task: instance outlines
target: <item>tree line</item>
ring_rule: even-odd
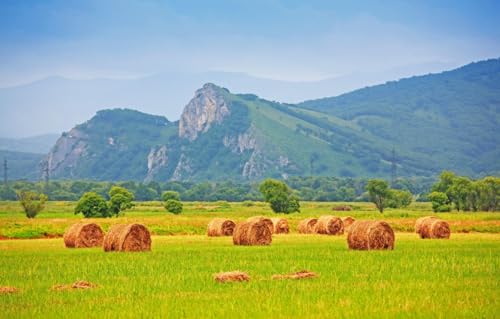
[[[131,181],[113,183],[104,181],[86,181],[56,180],[47,184],[43,182],[14,181],[0,187],[0,200],[17,200],[16,192],[26,190],[46,194],[49,200],[70,201],[77,201],[85,192],[94,192],[109,201],[109,192],[113,186],[120,186],[132,192],[136,201],[145,201],[162,200],[162,194],[166,191],[177,191],[184,201],[214,201],[223,200],[236,202],[248,200],[259,201],[265,200],[259,189],[260,182],[235,182],[231,181],[213,182],[194,182],[186,181],[180,182],[176,181],[143,183]],[[286,180],[287,185],[293,190],[294,195],[304,201],[370,201],[369,196],[365,189],[369,179],[363,178],[317,177],[291,177]],[[425,201],[428,192],[436,179],[432,178],[399,178],[390,186],[394,189],[409,191],[417,201]]]

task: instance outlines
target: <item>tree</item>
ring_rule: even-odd
[[[183,205],[180,201],[173,199],[167,199],[169,200],[165,201],[164,206],[168,212],[174,213],[175,214],[179,214],[181,213],[183,209]]]
[[[447,193],[448,197],[455,206],[456,210],[460,212],[460,209],[467,211],[470,210],[467,200],[468,195],[471,190],[471,182],[468,178],[459,176],[454,178],[452,185],[448,189]]]
[[[435,191],[433,192],[432,192],[428,195],[428,199],[432,202],[432,208],[434,212],[447,212],[451,210],[451,208],[448,196],[443,192],[439,192]]]
[[[87,192],[82,195],[75,208],[75,214],[83,214],[85,218],[100,217],[110,217],[108,206],[104,198],[100,195],[94,192]]]
[[[498,210],[500,203],[500,178],[498,177],[488,176],[479,181],[477,186],[479,190],[479,205],[481,210],[488,211],[494,211]]]
[[[260,184],[259,189],[263,196],[265,201],[269,203],[272,210],[276,213],[285,213],[300,212],[300,207],[299,198],[295,195],[293,195],[291,189],[283,182],[278,180],[272,179],[267,179]]]
[[[15,200],[17,199],[17,195],[15,190],[7,186],[0,186],[0,200]]]
[[[33,218],[40,212],[45,208],[45,202],[49,199],[45,194],[39,193],[32,191],[19,191],[17,194],[18,199],[25,213],[28,218]]]
[[[165,202],[169,200],[173,200],[180,201],[180,196],[178,192],[176,191],[165,191],[162,195],[162,200]]]
[[[114,186],[110,189],[109,194],[110,199],[109,202],[109,207],[111,214],[117,216],[123,211],[131,208],[135,205],[131,202],[134,200],[134,196],[132,192],[123,187],[118,186]]]
[[[386,207],[395,208],[408,207],[411,203],[413,198],[412,194],[408,191],[398,190],[394,189],[390,189],[388,199],[386,203]]]
[[[385,203],[390,194],[389,189],[388,183],[386,181],[379,179],[373,179],[369,180],[366,186],[366,190],[367,190],[371,201],[375,204],[380,213],[384,213],[383,212],[385,206]]]

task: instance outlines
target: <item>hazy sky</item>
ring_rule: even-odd
[[[413,1],[297,1],[289,0],[207,1],[47,0],[1,0],[0,5],[0,87],[15,85],[54,75],[82,79],[100,77],[125,78],[171,71],[236,71],[267,78],[298,81],[340,76],[361,72],[377,72],[400,67],[438,63],[458,65],[500,55],[500,1],[417,0]]]

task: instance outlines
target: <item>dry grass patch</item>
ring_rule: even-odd
[[[237,282],[248,281],[250,280],[250,276],[246,273],[241,271],[233,271],[229,272],[226,272],[218,273],[214,275],[214,280],[217,282],[225,283],[226,282]]]
[[[280,274],[274,275],[273,274],[272,279],[276,280],[291,279],[300,279],[313,278],[317,277],[317,274],[313,272],[305,270],[304,270],[289,274]]]

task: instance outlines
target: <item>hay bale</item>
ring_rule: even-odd
[[[326,215],[327,216],[321,216],[315,226],[315,232],[319,234],[334,235],[342,235],[344,232],[344,226],[342,220],[338,217]]]
[[[66,247],[71,248],[81,248],[94,247],[101,246],[103,242],[104,237],[104,233],[99,225],[92,223],[80,223],[71,225],[65,232],[64,235],[64,242]]]
[[[226,236],[231,236],[233,233],[234,229],[236,225],[232,220],[220,218],[214,218],[208,225],[207,230],[207,234],[209,237]]]
[[[351,226],[348,232],[347,240],[349,249],[362,250],[371,250],[394,249],[395,235],[388,223],[381,221],[356,221]]]
[[[87,281],[80,280],[70,284],[57,284],[53,286],[52,286],[51,290],[58,291],[62,291],[76,289],[89,289],[96,288],[99,286],[98,285],[91,283]]]
[[[270,245],[272,241],[272,233],[269,228],[268,224],[263,220],[255,220],[257,221],[243,222],[237,224],[234,230],[233,235],[233,243],[236,245]]]
[[[282,218],[271,218],[271,220],[273,223],[273,233],[278,234],[285,234],[289,233],[289,227],[288,222],[286,219]]]
[[[289,274],[287,274],[281,275],[283,274],[274,275],[273,274],[272,279],[276,280],[289,279],[300,279],[313,278],[317,277],[317,274],[316,273],[305,270],[304,270],[293,273]]]
[[[427,218],[422,220],[420,225],[419,232],[420,237],[424,239],[428,238],[431,239],[449,239],[451,233],[449,224],[445,221],[437,218]]]
[[[315,232],[315,225],[317,224],[318,220],[319,219],[313,218],[308,218],[299,222],[298,227],[298,232],[304,234],[310,234]]]
[[[220,273],[214,275],[214,279],[215,281],[223,283],[228,282],[234,282],[249,281],[250,279],[249,275],[247,273],[240,271],[234,271],[230,272],[226,272]]]
[[[104,239],[103,247],[105,252],[114,251],[151,251],[151,238],[149,230],[144,225],[138,224],[117,224],[110,228]]]
[[[7,286],[0,286],[0,294],[8,294],[15,293],[19,292],[19,289],[15,287]]]
[[[345,217],[343,217],[341,218],[344,225],[344,230],[347,231],[348,231],[350,227],[355,221],[355,219],[353,217],[349,216]]]
[[[247,219],[248,222],[261,221],[262,221],[267,225],[271,232],[271,235],[274,231],[274,226],[272,220],[269,218],[261,216],[255,216]]]
[[[422,225],[425,220],[430,219],[435,219],[438,217],[432,216],[426,216],[417,219],[415,225],[415,233],[416,233],[420,234]]]
[[[334,211],[351,211],[352,209],[352,207],[347,205],[338,205],[340,206],[335,206],[331,209]]]

